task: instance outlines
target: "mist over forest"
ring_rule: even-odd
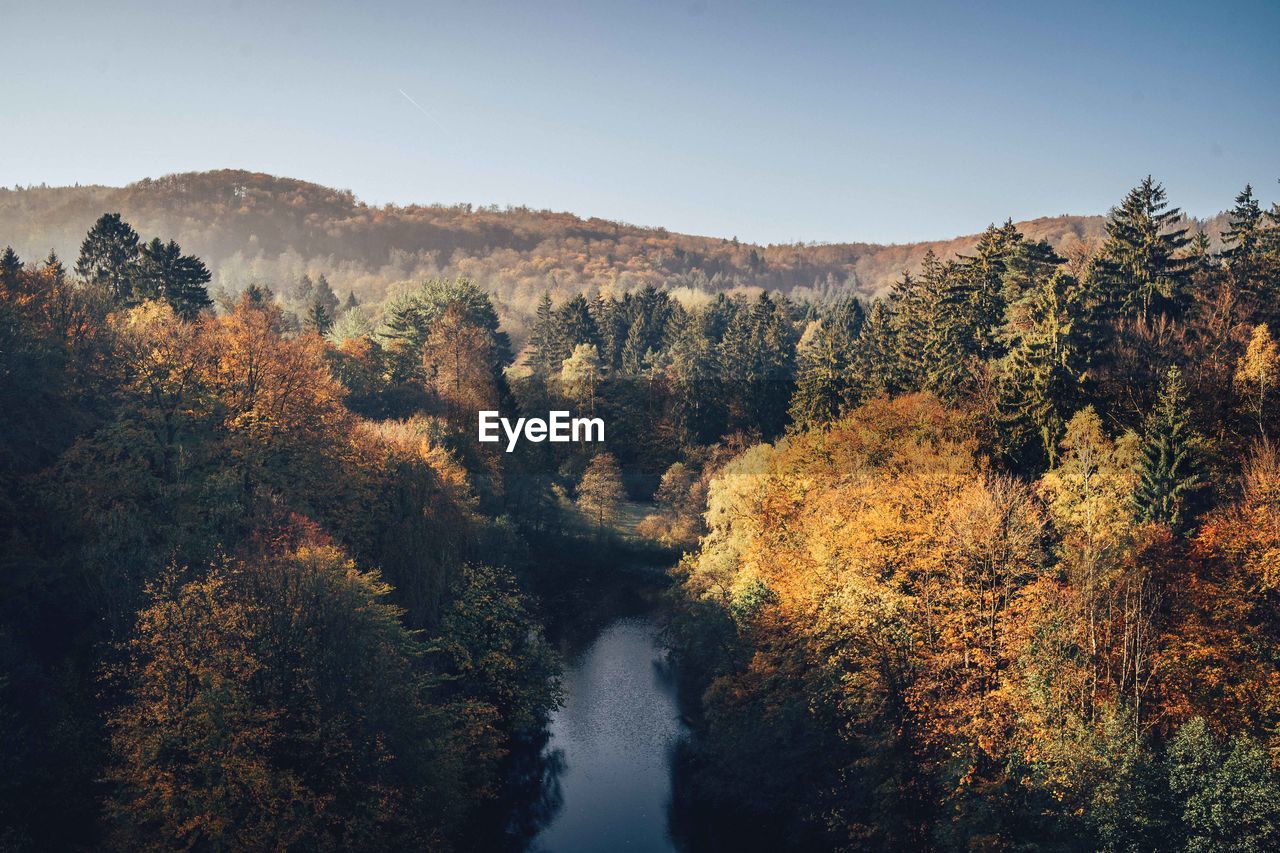
[[[370,207],[350,193],[297,180],[234,169],[149,178],[122,188],[94,186],[0,189],[0,230],[23,257],[43,257],[51,248],[64,258],[74,255],[85,232],[103,210],[118,211],[141,232],[167,235],[203,259],[212,273],[211,292],[236,295],[255,282],[282,291],[305,275],[323,275],[343,299],[351,292],[363,303],[379,303],[417,279],[466,276],[488,292],[512,337],[523,343],[538,299],[545,290],[558,300],[576,294],[619,293],[651,285],[698,294],[757,288],[815,300],[852,293],[867,297],[883,294],[903,271],[917,272],[927,252],[946,258],[972,251],[986,222],[975,222],[970,236],[940,235],[934,241],[894,245],[866,243],[754,245],[731,239],[694,236],[596,218],[522,208],[424,205]],[[1086,215],[1056,215],[1015,224],[1028,238],[1044,240],[1065,256],[1088,254],[1105,235],[1103,210]],[[1220,216],[1200,224],[1216,246],[1224,221]]]

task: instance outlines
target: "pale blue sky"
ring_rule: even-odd
[[[522,204],[753,241],[901,241],[968,234],[997,219],[1105,211],[1148,171],[1165,183],[1174,203],[1199,216],[1223,209],[1246,181],[1270,202],[1280,196],[1280,2],[1050,3],[731,3],[697,0],[614,3],[331,3],[0,2],[1,184],[122,183],[176,171],[229,167],[266,171],[353,190],[364,201]]]

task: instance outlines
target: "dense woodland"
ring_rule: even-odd
[[[539,297],[547,290],[559,301],[581,293],[592,299],[601,292],[619,294],[649,284],[680,293],[755,288],[802,296],[850,292],[870,295],[882,292],[903,269],[917,269],[929,247],[944,256],[970,251],[977,236],[920,244],[753,245],[739,240],[695,236],[551,211],[459,205],[372,206],[358,201],[351,192],[237,169],[149,178],[122,188],[96,186],[0,188],[0,233],[23,257],[41,257],[52,248],[71,257],[87,229],[104,210],[121,212],[139,231],[166,235],[201,257],[211,270],[211,292],[236,294],[252,283],[267,283],[277,290],[306,276],[325,275],[344,301],[349,294],[373,306],[427,278],[469,278],[489,293],[508,333],[522,343]],[[1026,236],[1046,240],[1064,253],[1084,251],[1104,234],[1100,216],[1059,216],[1019,224]],[[1202,224],[1215,240],[1222,224],[1215,220]]]
[[[534,743],[559,699],[558,659],[542,628],[580,553],[599,573],[639,540],[673,555],[669,637],[695,732],[680,758],[677,807],[693,802],[764,849],[1268,850],[1280,847],[1280,450],[1280,209],[1264,210],[1247,187],[1212,236],[1182,216],[1150,177],[1123,197],[1098,240],[1063,249],[1010,223],[990,228],[960,254],[927,253],[875,300],[844,286],[795,292],[695,285],[679,273],[598,290],[540,287],[516,347],[488,290],[462,275],[428,277],[381,300],[335,285],[336,273],[303,268],[230,294],[168,232],[148,241],[118,212],[97,217],[74,262],[0,257],[0,536],[0,848],[114,848],[453,849],[493,846],[494,813],[522,744]],[[555,407],[605,418],[607,446],[522,443],[513,454],[474,441],[478,408],[539,415]],[[634,537],[618,535],[626,499],[652,502]]]

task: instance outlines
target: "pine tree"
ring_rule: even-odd
[[[646,365],[646,359],[653,352],[646,347],[646,336],[642,322],[636,322],[631,325],[621,354],[622,374],[626,376],[637,377],[644,373]]]
[[[895,391],[916,391],[922,388],[925,369],[922,354],[924,350],[927,336],[925,311],[919,279],[905,271],[901,278],[893,284],[888,296],[886,305],[890,319],[891,336],[894,348],[890,361],[890,386]]]
[[[905,390],[927,390],[946,398],[955,398],[965,385],[966,361],[965,327],[964,290],[956,285],[955,265],[941,262],[931,249],[927,252],[918,277],[905,273],[890,293],[896,350],[896,382]]]
[[[791,406],[791,419],[793,427],[800,429],[834,420],[859,403],[861,399],[853,368],[857,340],[865,321],[865,313],[858,299],[846,298],[839,301],[827,311],[801,343],[798,354],[798,369],[796,387]]]
[[[139,249],[139,237],[132,227],[122,220],[120,213],[108,213],[101,216],[90,229],[82,244],[75,272],[87,282],[105,287],[108,293],[119,302],[126,302],[133,298],[133,285],[137,272]]]
[[[1056,452],[1070,414],[1077,408],[1082,395],[1088,352],[1081,321],[1083,292],[1074,278],[1061,270],[1022,294],[1008,311],[1018,319],[1007,327],[1003,337],[1010,350],[1001,363],[998,391],[1006,454],[1024,468],[1036,469],[1055,464]]]
[[[710,306],[685,320],[672,345],[669,369],[673,407],[673,417],[686,444],[696,445],[711,443],[723,433],[725,422],[723,401],[724,385],[717,344],[711,331],[718,321]]]
[[[1148,322],[1161,313],[1176,317],[1185,305],[1190,265],[1182,250],[1190,243],[1186,228],[1176,226],[1183,216],[1179,208],[1168,208],[1165,189],[1148,175],[1112,212],[1106,226],[1108,237],[1095,264],[1094,276],[1105,302],[1122,316]]]
[[[51,249],[44,262],[44,268],[50,272],[57,283],[62,283],[65,279],[66,272],[64,266],[55,251]]]
[[[1161,385],[1154,409],[1148,416],[1143,434],[1138,465],[1139,481],[1134,494],[1135,515],[1138,520],[1168,525],[1175,530],[1181,530],[1186,519],[1188,497],[1201,485],[1197,469],[1198,438],[1191,427],[1187,404],[1187,394],[1177,367],[1171,367]]]
[[[335,319],[327,307],[326,301],[318,294],[314,299],[308,311],[305,321],[305,325],[319,335],[325,335],[333,325]]]
[[[864,401],[896,390],[894,357],[897,347],[894,339],[893,320],[889,307],[884,299],[877,299],[872,304],[852,348],[851,365],[850,398],[860,403]]]
[[[594,318],[591,313],[589,304],[583,295],[578,294],[566,302],[557,313],[557,349],[567,357],[578,344],[591,344],[599,349],[600,343],[599,332]]]
[[[1007,299],[1005,280],[1011,258],[1018,254],[1024,239],[1010,219],[1001,227],[989,226],[979,239],[972,256],[962,257],[955,272],[959,307],[963,317],[964,333],[962,337],[968,354],[985,361],[1004,354],[1001,330],[1004,322]]]
[[[1272,322],[1280,316],[1280,259],[1275,250],[1280,249],[1280,245],[1272,245],[1274,228],[1268,228],[1268,218],[1253,194],[1251,186],[1247,185],[1235,199],[1235,206],[1229,214],[1229,226],[1223,234],[1223,259],[1227,275],[1239,294],[1258,319]]]
[[[0,258],[0,285],[10,290],[16,289],[19,275],[22,271],[23,265],[19,257],[11,247],[6,247]]]
[[[610,370],[620,370],[622,365],[622,351],[628,336],[631,295],[627,292],[620,301],[604,296],[597,297],[592,307],[600,339],[600,354],[603,362]]]
[[[1260,249],[1263,235],[1264,216],[1260,205],[1253,193],[1251,185],[1246,184],[1245,188],[1234,199],[1235,205],[1229,213],[1229,223],[1222,235],[1224,257],[1230,260],[1251,256]]]
[[[792,399],[790,417],[793,429],[803,430],[835,420],[846,410],[849,394],[849,377],[850,356],[848,343],[837,330],[828,325],[818,325],[800,347],[798,373],[795,392]]]
[[[348,296],[343,306],[342,311],[343,314],[359,306],[359,302],[354,293],[354,291],[349,291]]]
[[[399,382],[420,376],[422,365],[422,348],[430,333],[431,326],[452,306],[458,305],[468,323],[481,329],[490,337],[491,368],[497,375],[512,360],[509,337],[501,330],[496,312],[488,295],[466,278],[432,279],[422,283],[417,290],[393,300],[384,307],[384,320],[377,337],[383,346],[392,380]]]
[[[530,350],[529,365],[534,374],[545,379],[556,374],[564,360],[558,343],[557,320],[549,292],[544,291],[538,305],[529,343]]]
[[[244,291],[243,296],[244,300],[253,305],[263,307],[269,306],[273,300],[273,293],[269,287],[253,282]]]
[[[726,374],[725,383],[730,428],[746,431],[757,430],[768,439],[779,434],[785,425],[794,381],[794,340],[785,297],[775,300],[764,292],[748,310],[739,310],[728,328],[720,345],[719,360]]]
[[[156,238],[141,247],[131,300],[162,299],[170,304],[178,315],[188,320],[193,319],[205,308],[212,304],[205,287],[212,277],[201,260],[194,256],[182,254],[179,245],[171,239],[167,244]]]
[[[316,281],[312,301],[322,301],[326,312],[331,319],[336,317],[340,304],[339,298],[333,290],[324,274],[320,274]]]
[[[300,304],[310,304],[314,294],[314,282],[308,274],[304,273],[295,285],[291,294],[294,301]]]

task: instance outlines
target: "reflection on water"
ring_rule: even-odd
[[[566,694],[564,706],[551,718],[549,740],[542,754],[543,789],[538,806],[545,828],[534,840],[530,849],[552,853],[574,853],[578,851],[670,851],[676,849],[668,833],[668,810],[671,798],[670,764],[675,746],[683,731],[678,712],[674,683],[657,640],[658,627],[649,617],[627,617],[611,623],[583,652],[567,662],[564,683]]]

